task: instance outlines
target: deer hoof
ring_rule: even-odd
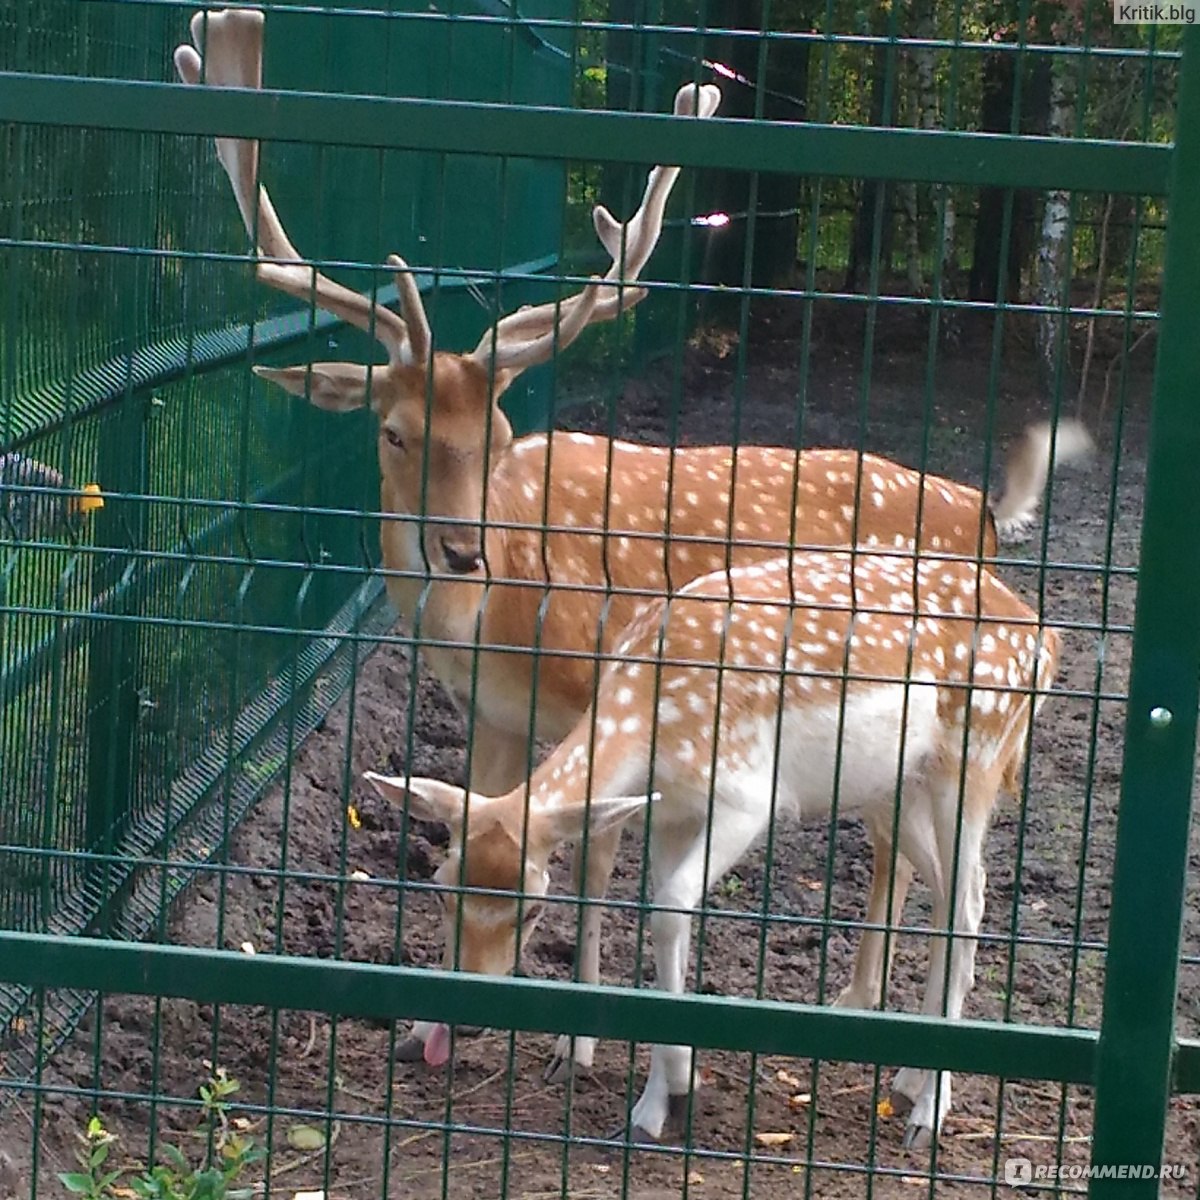
[[[546,1066],[543,1073],[543,1081],[549,1085],[570,1085],[578,1075],[584,1073],[570,1056],[564,1057],[556,1054]]]
[[[927,1150],[931,1147],[933,1135],[930,1126],[910,1122],[906,1127],[902,1145],[904,1149],[909,1150],[922,1151]]]
[[[420,1038],[411,1035],[406,1037],[397,1044],[394,1054],[396,1061],[408,1063],[420,1062],[424,1060],[425,1044]]]
[[[586,1037],[573,1037],[569,1035],[560,1035],[556,1040],[553,1053],[543,1073],[543,1080],[549,1084],[568,1084],[573,1080],[590,1074],[595,1052],[595,1039]]]
[[[682,1093],[675,1095],[669,1095],[668,1100],[667,1129],[682,1136],[686,1132],[689,1114],[689,1093]]]
[[[639,1125],[634,1124],[628,1127],[628,1134],[624,1125],[608,1134],[607,1141],[620,1143],[612,1149],[620,1149],[621,1146],[634,1145],[657,1146],[661,1140]]]

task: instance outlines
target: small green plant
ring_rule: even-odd
[[[718,890],[721,895],[726,898],[734,898],[741,894],[746,888],[745,882],[735,873],[731,874],[719,884]]]
[[[178,1148],[168,1145],[162,1148],[162,1161],[148,1172],[130,1180],[129,1187],[142,1200],[250,1200],[254,1191],[252,1186],[236,1186],[245,1169],[263,1157],[264,1151],[251,1140],[232,1133],[228,1138],[216,1148],[216,1162],[202,1169],[193,1168],[186,1157]]]
[[[83,1147],[75,1155],[82,1170],[74,1172],[62,1172],[59,1176],[60,1180],[69,1191],[90,1200],[99,1200],[110,1195],[112,1186],[125,1172],[121,1170],[104,1171],[113,1144],[117,1139],[105,1129],[98,1115],[92,1115],[83,1134],[78,1135]]]
[[[109,1200],[132,1193],[142,1200],[249,1200],[255,1190],[243,1180],[248,1169],[266,1155],[264,1150],[231,1127],[229,1099],[240,1089],[238,1081],[229,1077],[224,1069],[218,1067],[210,1080],[199,1088],[203,1124],[211,1137],[211,1149],[203,1165],[195,1167],[178,1147],[169,1144],[162,1146],[157,1163],[139,1173],[127,1168],[105,1170],[116,1136],[105,1129],[98,1114],[91,1117],[80,1139],[82,1146],[76,1156],[82,1170],[60,1173],[59,1178],[68,1191],[89,1200]]]

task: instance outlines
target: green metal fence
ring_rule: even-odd
[[[390,2],[267,5],[265,94],[168,84],[194,4],[9,0],[0,24],[0,772],[0,1191],[34,1196],[103,1146],[120,1190],[180,1145],[190,1163],[223,1162],[244,1186],[336,1196],[996,1195],[1017,1158],[1038,1169],[1041,1194],[1196,1195],[1200,932],[1187,876],[1197,700],[1197,372],[1188,334],[1200,276],[1200,43],[1190,30],[1117,27],[1103,6],[897,6],[861,13],[836,4]],[[385,257],[397,250],[413,265],[440,348],[469,348],[496,314],[578,289],[597,264],[587,213],[596,199],[627,215],[651,163],[684,167],[642,306],[521,378],[504,402],[518,434],[557,425],[660,443],[846,445],[980,486],[1026,417],[1081,414],[1100,446],[1090,466],[1053,481],[1031,541],[1001,547],[993,568],[1066,637],[1060,679],[1036,720],[1019,803],[1001,806],[989,844],[988,912],[967,1019],[830,1009],[862,930],[869,852],[848,820],[781,825],[703,903],[693,989],[674,997],[650,990],[648,851],[634,838],[620,857],[599,986],[567,981],[582,904],[554,904],[516,979],[440,972],[439,832],[384,804],[358,778],[364,770],[462,779],[489,751],[418,665],[423,613],[393,629],[379,566],[380,492],[372,415],[331,413],[267,390],[247,369],[329,358],[378,361],[371,339],[256,284],[232,197],[211,153],[215,134],[263,140],[264,178],[300,252],[343,283],[395,300]],[[701,1047],[685,1131],[654,1146],[631,1144],[625,1119],[646,1069],[632,1042]],[[908,1151],[887,1097],[894,1065],[955,1070],[955,1107],[932,1151]],[[620,1039],[572,1089],[540,1081],[549,1032]],[[893,1006],[915,1010],[930,915],[920,896],[896,942]],[[409,1019],[489,1026],[479,1038],[456,1035],[450,1070],[403,1062]],[[700,122],[665,117],[678,83],[721,83],[724,118]],[[224,1070],[240,1090],[196,1092]],[[1063,200],[1058,242],[1045,213]]]

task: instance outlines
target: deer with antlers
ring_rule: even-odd
[[[451,850],[435,877],[445,885],[446,934],[462,970],[508,972],[536,923],[549,882],[549,855],[561,842],[609,833],[646,807],[654,907],[650,920],[658,987],[681,993],[686,983],[691,911],[780,814],[858,813],[889,857],[896,842],[895,916],[899,914],[914,866],[933,892],[932,940],[923,1012],[958,1019],[972,982],[975,942],[984,907],[983,841],[1000,787],[1016,790],[1034,710],[1054,675],[1060,636],[990,573],[968,562],[809,551],[701,577],[669,599],[647,604],[629,628],[601,678],[594,707],[524,784],[495,799],[437,781],[366,776],[382,794],[452,828]],[[648,1082],[631,1115],[635,1138],[659,1139],[669,1118],[683,1116],[693,1076],[688,1047],[654,1046]],[[903,1068],[894,1080],[893,1102],[909,1112],[905,1143],[921,1147],[936,1137],[951,1102],[950,1074]],[[885,936],[878,926],[865,932],[859,960],[878,992]],[[442,1024],[429,1038],[437,1062],[449,1055],[450,1030]]]
[[[563,431],[516,437],[498,402],[518,374],[564,350],[590,324],[614,319],[647,294],[637,281],[661,233],[665,205],[679,172],[676,167],[653,167],[638,211],[622,225],[602,205],[594,210],[595,229],[613,265],[571,298],[518,311],[500,319],[467,355],[437,349],[413,275],[402,258],[391,256],[402,314],[331,280],[302,258],[289,239],[259,175],[258,142],[217,137],[217,152],[256,250],[257,276],[264,284],[323,309],[375,337],[387,351],[387,364],[316,363],[257,374],[324,409],[346,411],[369,405],[378,417],[383,559],[391,601],[417,627],[428,666],[472,718],[471,788],[485,795],[503,794],[529,775],[535,738],[561,739],[593,700],[596,652],[611,653],[647,594],[669,592],[710,571],[766,560],[790,545],[867,545],[979,557],[995,554],[997,528],[1019,525],[1037,506],[1051,466],[1053,438],[1033,429],[1010,460],[1007,492],[989,511],[979,490],[851,450],[804,450],[752,446],[667,449]],[[194,45],[176,49],[176,69],[187,84],[258,89],[262,81],[263,13],[239,9],[195,14],[190,26]],[[586,861],[576,860],[587,896],[602,897],[617,848],[619,828],[593,837]],[[721,98],[717,87],[686,85],[674,99],[679,119],[709,119]],[[589,908],[584,919],[578,976],[599,979],[599,909]],[[561,1038],[547,1076],[563,1079],[574,1065],[590,1066],[591,1041]],[[419,1059],[431,1027],[419,1023],[399,1053]],[[1078,449],[1084,439],[1062,424],[1056,433],[1059,459]],[[854,984],[847,1001],[868,995]]]

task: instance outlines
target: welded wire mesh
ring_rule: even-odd
[[[341,1196],[546,1196],[995,1194],[1015,1158],[1079,1191],[1088,1161],[1135,1162],[1157,1135],[1163,1162],[1195,1172],[1195,1066],[1183,1052],[1165,1125],[1149,1114],[1123,1144],[1092,1140],[1115,884],[1116,833],[1139,564],[1154,351],[1166,254],[1165,203],[1181,61],[1178,28],[1114,25],[1103,6],[904,6],[607,2],[266,4],[265,103],[127,84],[167,82],[194,7],[171,0],[75,4],[15,0],[0,9],[5,184],[0,190],[0,465],[0,546],[0,928],[42,934],[0,948],[0,1183],[16,1195],[56,1190],[89,1135],[126,1187],[156,1162],[225,1163],[243,1186]],[[798,546],[853,542],[911,568],[912,546],[865,536],[893,476],[865,451],[916,469],[923,550],[988,564],[1064,644],[1051,697],[1022,730],[1025,762],[991,824],[970,1031],[820,1011],[850,982],[855,948],[874,928],[894,956],[885,1008],[917,1011],[940,923],[920,885],[899,920],[867,919],[872,850],[852,812],[855,771],[879,756],[900,800],[899,758],[875,749],[849,680],[863,675],[852,625],[816,667],[838,605],[778,594],[801,666],[735,646],[767,617],[723,609],[710,674],[674,695],[665,639],[643,644],[654,714],[644,751],[613,711],[630,620],[684,622],[652,606],[709,567],[740,571]],[[799,822],[765,766],[766,832],[694,903],[678,900],[643,813],[614,852],[598,833],[580,837],[580,875],[617,860],[604,904],[571,879],[568,837],[552,856],[535,806],[498,833],[468,817],[464,857],[428,805],[389,803],[360,778],[365,770],[515,792],[576,725],[592,789],[607,723],[618,725],[668,801],[680,757],[708,745],[702,861],[729,859],[719,778],[739,730],[741,680],[759,676],[776,691],[828,685],[837,745],[828,805]],[[261,287],[238,213],[210,135],[261,135],[262,178],[300,255],[334,279],[396,307],[389,252],[409,262],[440,351],[466,351],[503,313],[575,294],[610,265],[591,227],[592,205],[633,213],[651,163],[685,162],[638,306],[518,378],[498,409],[449,405],[439,363],[404,363],[419,399],[400,423],[378,344],[307,302]],[[932,541],[933,508],[963,484],[998,497],[1003,453],[1029,421],[1073,417],[1096,439],[1089,463],[1053,476],[1029,531],[992,552],[978,496],[946,547]],[[907,1055],[955,1066],[953,1105],[933,1149],[908,1150],[892,1077]],[[655,1040],[700,1045],[662,1141],[641,1144],[630,1126]],[[316,373],[289,398],[248,371],[328,359],[370,363],[369,411],[327,412]],[[514,899],[523,979],[508,986],[414,969],[479,964],[478,932]],[[713,127],[711,166],[685,131],[653,120],[682,83],[717,83],[735,134]],[[694,910],[684,1001],[655,1008],[663,939],[669,909]],[[1197,1037],[1195,896],[1187,896],[1174,1034]],[[802,496],[801,451],[846,449],[820,483],[851,488],[850,510]],[[610,1034],[568,1087],[551,1031]],[[551,893],[488,871],[513,856],[548,865]],[[599,979],[626,992],[589,990],[582,945],[600,906]],[[403,1019],[445,1020],[423,1051]],[[783,716],[774,725],[780,760],[803,740]],[[786,519],[770,528],[771,488],[786,490]],[[736,447],[779,446],[768,470]],[[902,687],[901,718],[923,702],[920,683]],[[717,446],[698,468],[671,448]],[[909,627],[905,678],[916,669],[919,631]]]

